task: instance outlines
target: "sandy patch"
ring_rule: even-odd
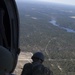
[[[25,63],[32,62],[31,57],[33,54],[30,52],[21,52],[18,58],[18,62],[16,68],[14,72],[14,74],[19,75],[21,75],[22,69]]]

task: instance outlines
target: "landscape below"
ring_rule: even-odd
[[[43,52],[46,58],[45,62],[43,63],[47,66],[53,71],[54,75],[74,75],[75,73],[75,17],[74,19],[75,13],[75,7],[73,6],[64,5],[49,3],[36,3],[32,2],[28,3],[17,2],[18,7],[20,16],[20,47],[23,52],[29,52],[33,53],[37,51],[39,51]],[[53,20],[55,20],[55,25],[52,25],[54,24],[50,22]],[[65,28],[71,29],[72,30],[68,32]],[[55,26],[56,25],[58,26]]]

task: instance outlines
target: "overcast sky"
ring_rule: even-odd
[[[46,2],[50,2],[61,3],[66,4],[75,5],[75,0],[15,0],[18,1],[39,1]]]

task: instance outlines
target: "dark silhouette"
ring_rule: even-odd
[[[33,61],[32,63],[28,63],[24,65],[23,70],[21,74],[22,75],[53,75],[52,71],[51,71],[41,63],[45,62],[44,61],[44,55],[40,52],[36,52],[36,54],[35,52],[31,58]]]

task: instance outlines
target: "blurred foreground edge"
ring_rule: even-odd
[[[14,61],[12,70],[10,71],[13,72],[16,66],[19,53],[20,53],[19,44],[19,17],[17,8],[15,0],[0,0],[0,45],[6,48],[12,53]]]

